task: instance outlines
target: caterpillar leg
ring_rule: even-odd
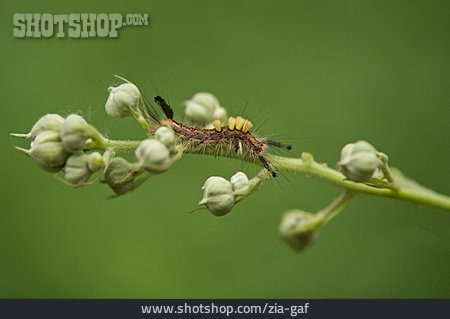
[[[276,171],[273,168],[262,154],[259,154],[258,157],[260,161],[264,168],[268,170],[272,175],[274,177],[278,176],[277,175]]]

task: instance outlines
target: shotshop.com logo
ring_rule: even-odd
[[[148,25],[149,23],[148,14],[126,14],[125,19],[123,18],[122,14],[116,13],[107,14],[103,13],[87,13],[75,14],[77,13],[53,15],[46,13],[42,14],[38,13],[15,13],[13,16],[13,25],[14,23],[13,35],[20,38],[27,37],[39,38],[41,37],[48,38],[56,34],[56,37],[85,38],[96,37],[118,37],[118,30],[123,26],[131,25],[135,26]]]

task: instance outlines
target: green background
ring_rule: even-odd
[[[117,83],[111,75],[118,73],[138,83],[147,96],[154,96],[153,80],[181,113],[180,103],[200,90],[215,93],[232,114],[240,113],[248,102],[245,114],[259,124],[268,119],[261,132],[294,143],[293,157],[304,151],[312,152],[317,160],[336,165],[343,144],[364,138],[389,155],[392,164],[437,191],[449,194],[450,123],[450,40],[450,1],[220,1],[141,1],[7,1],[1,3],[1,107],[0,140],[2,152],[0,170],[1,195],[0,230],[0,298],[67,298],[246,298],[355,297],[359,298],[450,297],[450,212],[389,199],[360,196],[321,232],[318,242],[301,254],[294,253],[278,238],[277,227],[282,212],[293,207],[315,212],[340,193],[336,187],[299,175],[281,176],[235,207],[231,214],[219,219],[204,211],[188,214],[200,198],[203,181],[211,175],[230,176],[243,166],[237,161],[188,155],[165,174],[155,177],[131,194],[110,200],[111,191],[102,184],[76,189],[69,188],[35,166],[30,159],[10,147],[26,142],[9,138],[9,132],[27,132],[42,114],[80,112],[102,131],[115,138],[143,138],[143,132],[132,119],[109,119],[103,109],[108,86]],[[119,30],[119,38],[90,39],[54,38],[47,39],[13,38],[12,16],[16,13],[149,13],[150,26],[127,26]],[[254,167],[243,167],[251,175],[258,170]]]

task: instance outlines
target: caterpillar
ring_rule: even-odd
[[[278,175],[275,168],[264,155],[265,151],[268,146],[283,148],[290,150],[293,146],[268,139],[258,137],[249,131],[253,126],[251,121],[240,116],[234,117],[229,117],[224,126],[221,121],[217,119],[213,121],[213,128],[197,128],[192,126],[186,125],[181,122],[174,120],[174,112],[171,106],[160,96],[156,96],[154,100],[161,108],[166,118],[165,122],[171,126],[177,136],[185,143],[186,147],[206,149],[213,145],[216,147],[216,153],[238,158],[247,156],[258,160],[264,168],[271,173],[274,178]],[[163,121],[159,121],[159,125],[163,125]]]

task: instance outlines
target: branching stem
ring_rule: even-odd
[[[448,210],[450,210],[450,197],[440,194],[429,189],[404,176],[397,170],[391,169],[389,173],[389,179],[395,180],[395,188],[386,182],[386,187],[376,186],[347,180],[342,173],[323,164],[317,163],[310,154],[304,153],[302,158],[292,158],[284,157],[272,154],[266,154],[266,158],[280,171],[284,171],[302,173],[309,175],[347,190],[349,194],[354,193],[362,193],[377,196],[394,198],[409,201],[418,204],[424,204]],[[129,151],[133,150],[139,145],[140,141],[122,140],[105,140],[106,147],[115,151]],[[208,154],[203,151],[196,153],[195,149],[190,149],[185,152],[202,155],[212,155],[227,156],[227,154]],[[244,160],[254,163],[258,162],[250,158]],[[378,184],[383,185],[383,183]]]
[[[325,224],[333,218],[347,206],[351,200],[356,194],[353,192],[345,191],[331,203],[326,207],[322,209],[316,213],[316,217],[320,219],[322,225]]]
[[[410,201],[417,204],[424,204],[445,209],[450,210],[450,197],[437,193],[424,187],[405,177],[398,172],[395,178],[397,184],[397,188],[380,188],[367,185],[363,183],[354,182],[347,180],[341,172],[330,168],[323,164],[318,163],[313,160],[306,162],[302,159],[298,158],[289,158],[267,154],[267,158],[280,170],[302,173],[312,176],[335,185],[346,189],[350,191],[378,196],[395,198]]]

